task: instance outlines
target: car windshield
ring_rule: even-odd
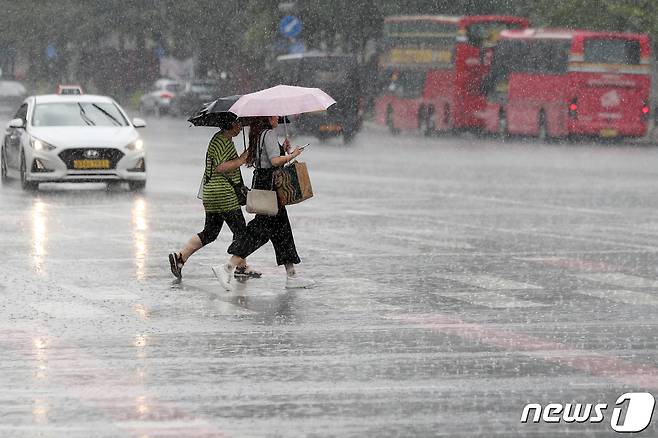
[[[0,96],[20,96],[25,95],[27,91],[21,83],[13,81],[0,81]]]
[[[180,84],[169,84],[165,85],[165,87],[166,90],[172,92],[178,92],[180,88]]]
[[[58,102],[56,103],[44,103],[38,104],[35,108],[32,123],[34,127],[59,126],[129,126],[121,112],[115,104],[106,102]]]

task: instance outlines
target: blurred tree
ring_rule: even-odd
[[[649,33],[655,38],[658,31],[658,11],[654,0],[559,0],[539,1],[535,0],[537,20],[543,24],[559,27],[581,28],[597,30],[625,31],[645,33]]]
[[[120,95],[145,87],[158,73],[157,55],[164,54],[182,58],[195,57],[199,77],[224,71],[238,79],[240,92],[257,86],[263,65],[274,54],[273,46],[277,38],[277,25],[282,13],[278,0],[116,0],[109,1],[61,0],[52,3],[38,0],[0,0],[0,58],[0,66],[12,65],[7,60],[10,55],[28,61],[28,80],[53,83],[68,80],[79,80]],[[368,41],[379,40],[384,16],[397,14],[510,14],[530,17],[536,26],[573,27],[650,33],[658,41],[658,15],[654,0],[372,0],[347,1],[296,0],[292,9],[303,21],[302,38],[308,47],[357,53],[364,62]],[[55,48],[57,57],[47,56],[47,46]]]

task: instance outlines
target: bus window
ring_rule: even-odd
[[[492,74],[497,77],[506,78],[509,72],[544,73],[563,73],[567,71],[570,41],[545,39],[538,41],[502,41],[495,50],[492,66]]]
[[[526,41],[502,41],[496,48],[494,53],[490,75],[491,81],[496,82],[499,80],[505,80],[510,72],[525,71],[529,71],[531,66],[530,59],[530,44]]]
[[[567,72],[569,53],[571,44],[570,40],[559,40],[548,39],[539,41],[517,40],[509,40],[501,41],[495,49],[490,74],[483,80],[482,92],[489,95],[506,90],[505,84],[510,73],[562,74]]]
[[[630,40],[606,38],[590,38],[585,40],[584,45],[584,59],[586,63],[613,64],[636,65],[640,64],[640,43],[636,40]]]
[[[554,40],[536,41],[531,48],[533,64],[531,71],[537,73],[558,74],[567,72],[570,45],[570,41]]]
[[[387,46],[410,46],[418,48],[430,48],[436,45],[436,41],[447,40],[449,44],[454,44],[454,40],[457,35],[457,25],[450,23],[439,23],[431,21],[415,20],[411,21],[390,22],[385,24],[384,29],[384,39]],[[446,45],[445,42],[439,45]]]
[[[476,23],[467,27],[467,37],[469,44],[479,47],[487,47],[489,48],[494,46],[498,40],[501,31],[509,29],[517,29],[523,27],[519,24],[502,22],[485,22],[481,23]]]
[[[389,81],[386,87],[387,91],[401,98],[416,98],[422,96],[425,81],[426,73],[421,71],[405,71],[401,72],[393,72],[389,77]]]

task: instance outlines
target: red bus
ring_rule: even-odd
[[[646,135],[651,108],[650,102],[651,88],[650,42],[647,35],[639,34],[571,30],[527,29],[518,31],[503,31],[494,53],[491,71],[482,87],[490,100],[487,108],[481,115],[485,121],[486,131],[503,135],[514,134],[537,136],[541,138],[576,136],[621,137],[640,137]]]
[[[489,71],[492,48],[502,30],[528,28],[529,22],[525,18],[502,16],[470,16],[462,17],[440,16],[394,16],[385,18],[383,48],[379,61],[383,89],[375,104],[375,115],[378,123],[387,125],[393,134],[402,129],[420,129],[428,135],[436,130],[442,131],[481,127],[483,120],[474,116],[486,107],[486,98],[481,93],[481,81]]]

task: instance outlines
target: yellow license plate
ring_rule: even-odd
[[[109,169],[110,165],[109,160],[105,159],[101,159],[99,160],[74,160],[73,165],[74,163],[74,169]]]
[[[618,131],[614,129],[602,129],[600,132],[600,136],[603,137],[607,138],[616,137],[618,136]]]
[[[320,125],[319,130],[322,132],[335,132],[343,130],[341,129],[343,128],[339,125]]]

